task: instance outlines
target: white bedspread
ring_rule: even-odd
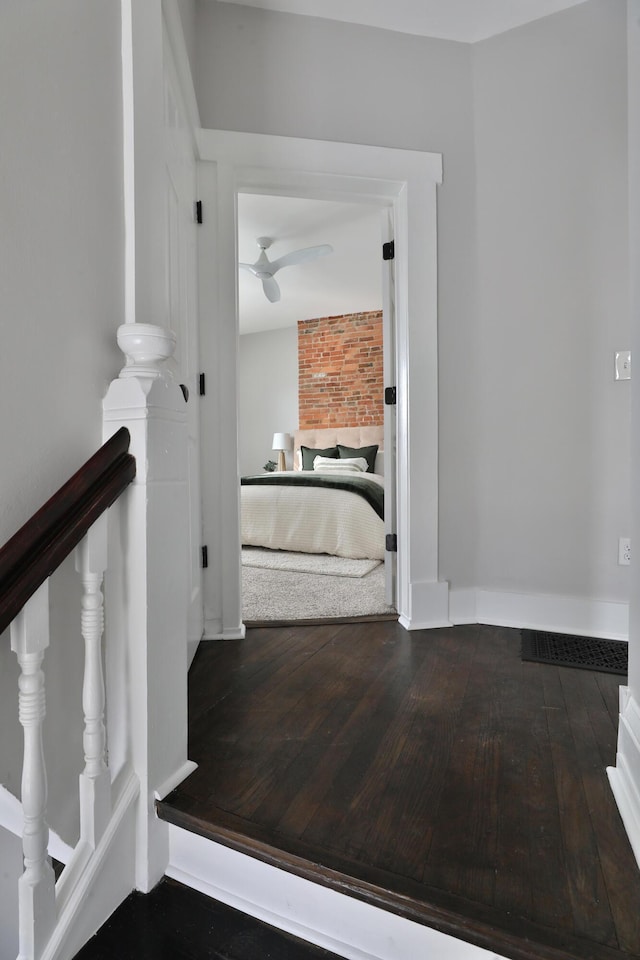
[[[322,553],[351,558],[384,559],[384,523],[364,498],[352,492],[335,489],[295,486],[241,486],[241,526],[242,544],[309,553]],[[381,476],[365,474],[382,485],[384,481]]]

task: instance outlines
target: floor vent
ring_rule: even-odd
[[[628,644],[624,641],[620,641],[568,635],[535,630],[521,630],[522,641],[521,654],[523,660],[621,674],[626,674],[628,669]]]

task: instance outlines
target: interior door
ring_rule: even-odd
[[[395,312],[395,281],[394,258],[383,259],[383,367],[385,388],[396,387]],[[396,506],[396,461],[396,403],[389,404],[385,402],[384,415],[385,527],[385,534],[387,538],[397,533]],[[385,602],[395,607],[397,595],[397,552],[393,550],[385,550]],[[390,244],[394,240],[393,225],[393,209],[389,207],[382,210],[382,245]]]
[[[196,165],[191,133],[170,46],[165,32],[164,52],[165,108],[165,151],[166,255],[166,299],[168,323],[177,336],[176,350],[170,364],[174,378],[183,388],[187,402],[188,447],[187,466],[189,513],[189,538],[188,579],[189,595],[188,640],[192,654],[203,633],[203,604],[201,554],[201,510],[199,450],[197,280],[197,226],[195,218],[196,182]]]

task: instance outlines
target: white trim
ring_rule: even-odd
[[[121,47],[122,69],[122,117],[123,139],[123,208],[124,230],[124,318],[127,323],[136,322],[136,296],[135,273],[136,266],[135,231],[135,153],[134,130],[134,82],[133,59],[133,32],[131,0],[121,0]]]
[[[476,589],[454,590],[450,594],[449,612],[451,623],[457,624],[474,622],[508,627],[538,629],[553,632],[627,641],[629,636],[629,608],[627,603],[551,595],[522,594]]]
[[[401,185],[410,177],[421,176],[436,183],[442,183],[442,154],[378,146],[208,129],[199,129],[197,135],[201,158],[205,160],[224,161],[244,167],[259,167],[265,172],[270,168],[281,179],[277,171],[288,172],[287,181],[300,176],[300,188],[306,191],[306,178],[310,170],[320,180],[324,174],[331,175],[340,191],[351,176],[373,178],[368,193],[369,198],[389,196],[387,189],[375,181],[382,179]]]
[[[409,584],[409,605],[410,615],[400,614],[399,623],[407,630],[420,630],[452,626],[449,617],[449,582],[421,582]]]
[[[156,800],[162,800],[191,774],[197,769],[198,764],[191,760],[187,760],[169,777],[154,791],[154,796]]]
[[[496,955],[483,949],[287,872],[172,825],[170,825],[170,862],[167,875],[228,905],[302,939],[351,960],[406,960],[410,957],[436,957],[440,960],[492,960]]]
[[[236,309],[236,198],[238,191],[308,196],[323,199],[362,201],[392,208],[396,235],[396,280],[398,396],[397,502],[398,522],[398,609],[402,623],[410,628],[447,624],[448,604],[443,597],[449,585],[438,582],[438,459],[437,260],[436,185],[442,181],[442,157],[438,154],[364,145],[200,129],[197,133],[203,170],[202,183],[211,183],[211,238],[204,229],[199,232],[202,250],[207,246],[206,264],[217,263],[217,291],[201,291],[202,343],[206,341],[212,313],[219,318],[220,397],[224,402],[202,406],[202,414],[222,419],[202,430],[203,444],[219,444],[207,456],[212,462],[220,449],[225,453],[217,471],[221,497],[220,530],[206,530],[206,539],[218,543],[227,564],[213,565],[205,579],[212,598],[210,618],[217,618],[220,602],[224,623],[233,622],[241,613],[229,610],[231,603],[240,605],[240,566],[228,562],[239,553],[239,530],[235,518],[237,511],[237,424],[229,409],[229,397],[235,396],[235,378],[237,325],[232,342],[228,327]],[[409,410],[421,412],[410,419]],[[202,284],[213,282],[204,275]],[[216,171],[206,175],[207,166]]]
[[[245,638],[246,634],[246,627],[243,622],[237,629],[230,629],[222,630],[219,622],[211,621],[206,621],[204,634],[202,639],[203,641],[214,640],[240,640]]]
[[[476,588],[451,589],[449,599],[449,618],[451,623],[456,625],[461,624],[469,624],[477,623],[477,592]]]
[[[640,709],[628,687],[620,687],[620,718],[618,736],[618,747],[615,766],[607,769],[611,787],[637,862],[640,866],[640,793],[638,789],[640,782]]]

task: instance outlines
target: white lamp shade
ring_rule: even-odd
[[[272,448],[274,450],[289,450],[292,446],[292,438],[290,434],[286,433],[275,433],[273,437]]]

